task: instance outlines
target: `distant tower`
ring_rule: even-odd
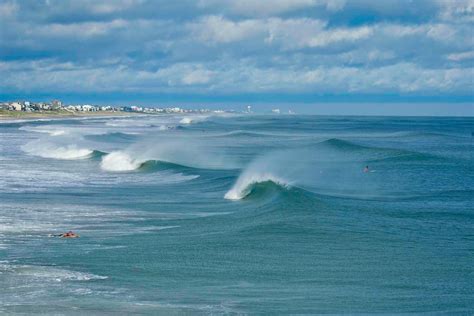
[[[251,113],[252,111],[251,112],[251,107],[249,104],[247,107],[247,113]]]

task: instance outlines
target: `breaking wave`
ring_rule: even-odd
[[[284,188],[294,187],[314,193],[335,196],[367,196],[368,194],[377,195],[381,193],[378,189],[374,177],[369,177],[363,171],[363,166],[372,159],[389,157],[398,154],[397,150],[388,150],[365,146],[338,139],[329,139],[312,146],[268,152],[267,154],[259,157],[249,164],[240,175],[231,189],[223,196],[227,199],[236,200],[246,198],[260,183],[270,182]],[[265,185],[259,187],[269,188]]]
[[[23,146],[22,149],[29,154],[45,158],[49,158],[65,160],[71,160],[86,159],[91,157],[94,152],[93,150],[86,148],[81,148],[74,144],[62,146],[55,145],[51,143],[32,142]]]
[[[127,171],[132,171],[137,169],[141,167],[145,162],[131,157],[128,153],[121,151],[117,151],[108,154],[102,157],[101,168],[106,171],[122,172]]]
[[[234,186],[225,194],[224,198],[231,200],[239,200],[244,198],[249,195],[256,184],[270,182],[286,188],[290,186],[289,182],[282,178],[274,175],[270,173],[262,172],[254,172],[254,170],[248,170],[241,175],[238,179]]]
[[[205,121],[208,117],[209,116],[201,115],[195,115],[193,116],[187,116],[182,118],[179,122],[181,124],[188,124],[200,122]]]
[[[123,151],[117,151],[107,154],[103,154],[101,163],[100,165],[102,169],[106,171],[119,172],[133,171],[136,170],[141,169],[145,171],[164,170],[169,169],[196,169],[190,167],[170,162],[160,160],[152,159],[143,159],[135,158],[127,152]]]
[[[179,123],[184,124],[190,124],[192,123],[192,119],[188,117],[184,117],[186,118],[181,119]]]

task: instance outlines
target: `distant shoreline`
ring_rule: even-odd
[[[99,117],[104,116],[111,117],[118,116],[116,117],[124,116],[141,115],[145,114],[140,113],[117,111],[114,112],[110,111],[78,112],[58,111],[36,112],[32,112],[12,111],[8,110],[6,111],[0,111],[0,121],[5,120],[18,120],[39,119],[62,118],[68,118],[91,117]]]

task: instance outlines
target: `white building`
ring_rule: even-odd
[[[13,109],[11,110],[20,111],[22,110],[22,106],[21,104],[17,102],[14,102],[10,104],[10,107]]]

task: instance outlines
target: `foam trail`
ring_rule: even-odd
[[[52,267],[46,266],[20,265],[16,265],[0,264],[0,273],[14,273],[18,275],[41,279],[51,279],[58,282],[65,281],[81,281],[98,280],[102,280],[107,279],[107,276],[102,276],[89,273],[74,271]]]
[[[121,151],[117,151],[106,155],[102,158],[101,165],[101,169],[108,171],[113,171],[117,172],[132,171],[137,169],[145,162],[131,157],[128,153]]]
[[[65,129],[60,129],[52,127],[30,127],[24,126],[26,127],[21,127],[20,130],[28,131],[32,132],[50,134],[48,135],[55,136],[59,136],[63,135],[68,134],[68,131],[64,130]]]
[[[89,157],[93,152],[93,150],[86,148],[81,148],[74,144],[67,145],[63,146],[58,146],[51,143],[45,143],[34,141],[36,142],[31,142],[23,146],[22,149],[26,152],[32,155],[39,156],[45,158],[49,158],[67,160],[85,159]]]

